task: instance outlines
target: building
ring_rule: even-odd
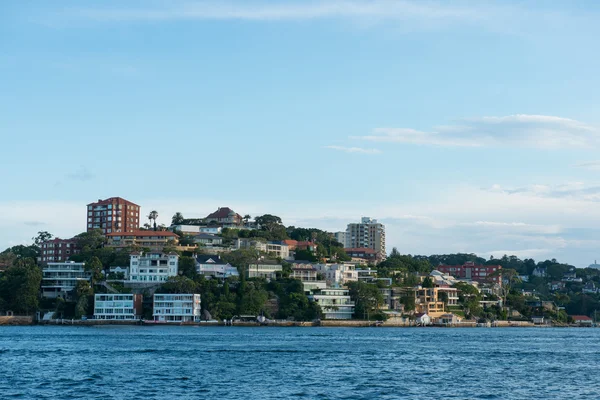
[[[358,281],[358,273],[356,270],[354,265],[345,263],[343,264],[315,264],[315,268],[323,275],[329,286],[342,286],[349,282],[354,281]]]
[[[362,217],[360,223],[351,223],[347,225],[345,240],[345,247],[357,249],[360,248],[368,248],[375,251],[379,260],[385,259],[386,253],[385,226],[374,219],[367,217]]]
[[[494,276],[489,276],[502,268],[500,265],[477,265],[473,262],[468,262],[463,265],[440,265],[435,268],[443,274],[448,274],[453,276],[456,278],[470,280],[482,283],[492,283],[501,284],[502,278],[500,275]]]
[[[579,325],[582,326],[592,326],[593,322],[592,318],[582,315],[572,315],[569,317],[571,317],[574,323]]]
[[[72,293],[79,281],[91,281],[91,273],[85,271],[85,263],[77,263],[68,261],[66,262],[48,262],[42,269],[42,280],[41,284],[42,296],[48,298],[54,298],[58,297],[67,298],[71,297]]]
[[[451,325],[460,323],[462,319],[456,315],[451,313],[445,313],[447,314],[443,314],[435,319],[435,320],[438,324],[447,325]]]
[[[262,278],[270,280],[272,279],[276,279],[278,273],[282,272],[282,264],[273,263],[266,261],[262,261],[254,264],[250,264],[247,268],[247,278]]]
[[[347,255],[352,258],[352,260],[362,263],[374,265],[381,261],[382,259],[379,253],[373,249],[367,248],[345,248],[344,250]]]
[[[40,246],[40,255],[38,259],[41,263],[54,262],[67,262],[71,256],[80,252],[76,238],[66,239],[54,238],[54,239],[44,242]]]
[[[87,230],[88,232],[94,229],[101,229],[104,234],[116,232],[130,232],[138,230],[140,225],[140,206],[136,204],[119,197],[114,197],[104,200],[99,199],[98,202],[87,204]]]
[[[279,242],[273,241],[266,243],[266,252],[274,257],[279,258],[285,260],[290,260],[290,253],[288,245]]]
[[[347,236],[345,231],[339,231],[341,232],[336,232],[333,234],[336,241],[343,245],[341,246],[345,248],[347,247],[351,247],[352,246],[348,245],[346,240]]]
[[[132,247],[143,248],[147,248],[154,252],[162,252],[165,247],[170,245],[177,246],[179,238],[175,233],[168,231],[152,231],[154,230],[144,231],[139,230],[134,232],[112,233],[106,234],[108,241],[106,245],[107,247],[120,248]]]
[[[222,237],[207,233],[200,233],[194,236],[194,242],[198,244],[201,244],[205,246],[222,245],[223,241]]]
[[[235,248],[238,249],[249,248],[253,248],[259,251],[265,252],[277,258],[280,258],[284,260],[290,260],[290,250],[288,245],[284,243],[279,241],[275,241],[265,242],[261,240],[255,239],[241,238],[237,238],[235,244]]]
[[[210,214],[203,219],[206,224],[215,224],[219,225],[223,227],[238,227],[243,225],[243,220],[242,215],[238,214],[228,207],[220,207],[214,212]]]
[[[161,253],[151,253],[145,254],[141,252],[133,252],[130,256],[129,280],[132,282],[143,283],[149,283],[154,282],[159,283],[167,281],[169,277],[177,276],[178,272],[178,262],[179,256],[174,253],[163,254]]]
[[[316,268],[311,264],[292,264],[292,271],[289,278],[297,279],[303,282],[314,282],[318,281],[318,272]]]
[[[439,300],[439,288],[424,288],[419,286],[415,288],[415,313],[426,313],[430,315],[430,317],[432,313],[437,313],[444,312],[444,303]]]
[[[196,255],[196,269],[197,273],[205,276],[209,276],[217,278],[227,278],[231,276],[239,276],[238,269],[221,260],[220,256],[210,255]]]
[[[325,319],[351,319],[354,313],[355,306],[354,302],[352,302],[347,289],[339,289],[330,288],[326,289],[323,289],[314,293],[313,295],[309,296],[309,299],[319,304],[323,313]]]
[[[425,313],[418,313],[416,314],[415,315],[415,323],[419,326],[426,326],[431,324],[431,319],[429,315]]]
[[[370,268],[359,268],[357,269],[356,269],[358,276],[358,280],[361,281],[366,282],[370,282],[374,281],[377,277],[377,270]]]
[[[142,306],[143,296],[140,294],[96,294],[94,304],[94,319],[103,320],[137,320],[141,318],[142,312]]]
[[[317,249],[317,244],[311,241],[301,241],[293,240],[287,239],[289,240],[284,240],[279,243],[289,246],[289,251],[303,250],[305,251],[307,250],[313,253],[316,253]]]
[[[545,278],[547,275],[547,269],[548,268],[539,266],[534,269],[531,275],[535,277]]]
[[[200,294],[154,294],[153,309],[153,318],[155,322],[173,322],[177,323],[188,322],[200,322],[201,318],[201,301]]]

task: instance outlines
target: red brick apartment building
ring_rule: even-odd
[[[468,262],[463,265],[457,265],[453,266],[447,265],[438,265],[435,269],[443,273],[454,276],[456,278],[463,279],[467,279],[482,283],[501,283],[501,276],[490,278],[489,275],[502,268],[500,265],[477,265],[473,262]]]
[[[138,230],[140,222],[140,206],[136,204],[119,197],[112,197],[105,200],[98,200],[98,202],[87,204],[87,232],[96,229],[101,229],[104,234],[118,232],[129,232]]]
[[[69,239],[54,238],[54,239],[45,242],[40,245],[40,252],[39,261],[43,263],[54,262],[63,262],[68,261],[71,256],[80,252],[80,250],[77,245],[77,241],[75,238]]]

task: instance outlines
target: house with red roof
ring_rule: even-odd
[[[215,224],[220,225],[224,227],[237,227],[243,225],[243,220],[242,216],[234,211],[228,207],[219,207],[216,211],[210,214],[203,219],[206,224]]]
[[[584,315],[572,315],[570,316],[575,324],[582,326],[590,326],[594,323],[593,322],[592,318],[589,317]]]

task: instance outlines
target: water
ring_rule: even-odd
[[[535,329],[511,328],[499,329],[313,328],[150,327],[127,326],[80,327],[0,327],[0,398],[53,399],[280,399],[285,398],[332,399],[529,399],[600,398],[599,353],[600,329]]]

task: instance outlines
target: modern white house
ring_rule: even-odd
[[[169,277],[177,276],[178,272],[178,262],[179,256],[174,253],[165,254],[159,253],[150,253],[146,254],[139,252],[133,252],[130,256],[129,281],[138,283],[163,282],[167,281]]]
[[[85,263],[79,263],[68,261],[64,262],[49,263],[43,267],[42,272],[42,283],[41,281],[42,296],[47,298],[68,297],[76,286],[79,281],[91,281],[91,273],[85,271]]]
[[[222,237],[215,235],[207,233],[200,233],[196,235],[194,235],[194,241],[195,243],[205,245],[205,246],[222,245],[223,241]]]
[[[205,276],[209,276],[217,278],[227,278],[231,276],[239,276],[238,269],[221,260],[220,256],[210,255],[198,255],[196,258],[196,269],[197,273]]]
[[[324,319],[351,319],[355,309],[355,304],[352,302],[347,289],[339,289],[330,288],[326,289],[323,289],[308,297],[319,304],[324,315]]]
[[[290,254],[290,249],[287,244],[275,241],[265,242],[261,240],[254,238],[238,238],[235,243],[235,248],[238,249],[249,248],[253,248],[260,251],[266,252],[274,256],[282,259],[287,260],[293,259]]]
[[[358,281],[358,273],[356,269],[355,265],[351,264],[343,263],[345,264],[315,264],[315,268],[324,276],[329,286],[342,286],[349,282],[354,281]]]
[[[94,319],[103,320],[136,320],[141,318],[142,308],[142,295],[138,294],[95,294],[94,311]]]
[[[187,322],[200,322],[201,318],[201,298],[200,294],[154,294],[153,311],[154,322],[172,322],[176,323]]]

